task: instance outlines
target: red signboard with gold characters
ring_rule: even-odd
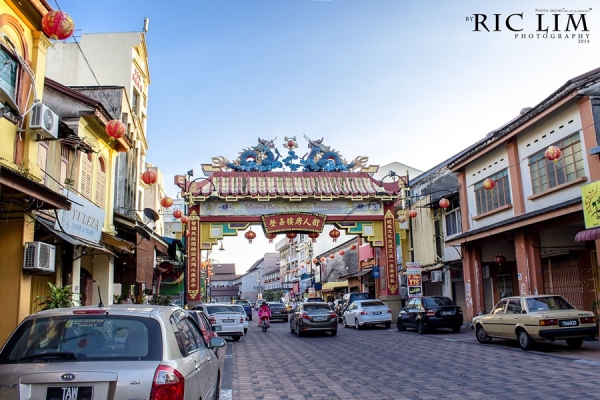
[[[283,213],[266,215],[262,216],[263,226],[265,233],[292,232],[315,232],[322,233],[327,217],[326,215],[311,213],[295,212],[297,213]]]
[[[200,237],[200,220],[196,213],[192,211],[192,215],[190,216],[188,225],[189,235],[187,239],[188,245],[188,259],[186,283],[187,301],[201,301],[201,294],[200,290],[201,286],[200,278],[201,256],[201,251],[198,245]]]
[[[395,229],[396,219],[393,210],[394,209],[387,205],[385,206],[384,223],[384,243],[387,277],[387,288],[390,295],[398,294],[398,276],[397,269],[396,250]]]

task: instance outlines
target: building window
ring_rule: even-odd
[[[66,144],[61,144],[60,167],[60,184],[64,186],[65,185],[67,184],[68,172],[69,152],[69,148]]]
[[[80,192],[86,199],[91,200],[92,186],[92,157],[91,153],[81,158],[81,169]]]
[[[461,218],[461,214],[458,199],[453,199],[450,206],[446,211],[444,215],[445,222],[446,236],[450,236],[458,234],[462,232]]]
[[[533,194],[537,194],[559,185],[569,182],[581,177],[585,176],[585,172],[581,142],[579,132],[554,144],[562,150],[562,157],[555,162],[545,158],[545,149],[540,151],[529,157],[529,166],[531,178]]]
[[[140,114],[139,113],[139,95],[135,89],[133,90],[132,99],[132,103],[131,105],[133,114],[136,115]]]
[[[98,160],[98,166],[96,176],[96,187],[95,202],[97,206],[103,209],[105,208],[105,203],[104,205],[105,200],[106,184],[106,167],[104,159],[101,156]]]
[[[17,94],[18,64],[10,55],[10,53],[0,46],[0,89],[6,93],[15,104],[17,103],[16,93]]]
[[[46,173],[49,148],[47,142],[39,141],[38,144],[38,159],[37,163],[38,167],[42,170],[42,180],[44,185],[47,185]]]
[[[484,179],[474,185],[474,190],[476,205],[476,210],[478,215],[494,210],[505,205],[511,204],[509,183],[508,174],[508,169],[505,169],[489,177],[495,181],[495,186],[493,190],[488,190],[483,188]]]

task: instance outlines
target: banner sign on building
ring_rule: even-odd
[[[380,277],[380,266],[373,266],[372,269],[372,277],[375,279],[379,279]]]
[[[284,213],[265,215],[262,216],[263,226],[265,233],[294,232],[314,232],[321,233],[323,230],[327,216],[322,214],[297,212],[298,213]]]
[[[394,213],[388,208],[385,213],[384,220],[384,243],[385,259],[386,265],[384,266],[387,280],[387,288],[390,295],[398,294],[398,274],[396,262],[396,241],[395,229],[396,219]]]
[[[70,235],[95,243],[99,243],[101,238],[102,230],[104,223],[105,211],[88,200],[69,191],[66,196],[72,203],[71,210],[57,210],[57,218],[54,229],[64,232]]]
[[[406,262],[406,269],[408,292],[408,298],[421,297],[422,295],[422,271],[420,263],[412,262]]]
[[[201,250],[197,245],[200,241],[200,220],[198,216],[195,212],[192,212],[189,223],[189,231],[187,239],[188,245],[188,262],[186,274],[186,281],[187,301],[201,301],[201,296],[200,266],[201,264]]]
[[[587,229],[600,227],[600,181],[596,181],[581,187],[582,198],[584,218],[585,228]]]

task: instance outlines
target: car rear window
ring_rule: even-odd
[[[20,325],[4,347],[0,355],[0,364],[51,362],[85,362],[129,360],[161,361],[163,344],[160,324],[151,318],[111,315],[73,315],[71,316],[48,316],[29,320]]]
[[[568,303],[565,299],[560,296],[550,296],[552,297],[547,297],[527,298],[527,305],[530,311],[536,311],[557,310],[574,309],[575,307]]]
[[[384,303],[380,301],[362,301],[361,304],[364,307],[369,307],[384,306]]]
[[[234,310],[233,311],[238,313],[243,314],[245,315],[246,313],[244,309],[241,305],[234,305],[230,307]]]
[[[331,311],[331,309],[326,305],[311,304],[307,304],[303,306],[305,312],[306,311]]]
[[[206,307],[208,314],[223,313],[231,313],[232,311],[231,307],[226,305],[207,305]]]
[[[423,298],[423,302],[424,306],[429,307],[431,307],[453,305],[453,301],[449,298],[445,297],[433,297],[429,298]]]

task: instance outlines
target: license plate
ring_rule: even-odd
[[[443,315],[454,315],[454,311],[441,311],[440,314]]]
[[[222,322],[225,323],[233,323],[234,321],[234,319],[223,319]]]
[[[326,320],[326,317],[322,316],[317,316],[313,318],[316,321],[322,321]]]
[[[579,324],[578,320],[560,320],[559,322],[559,326],[563,327],[567,327],[578,326]]]
[[[380,315],[383,313],[380,311],[375,311],[377,312],[373,312],[373,315]]]
[[[93,388],[90,386],[73,386],[71,387],[49,387],[47,390],[46,400],[92,400]]]

